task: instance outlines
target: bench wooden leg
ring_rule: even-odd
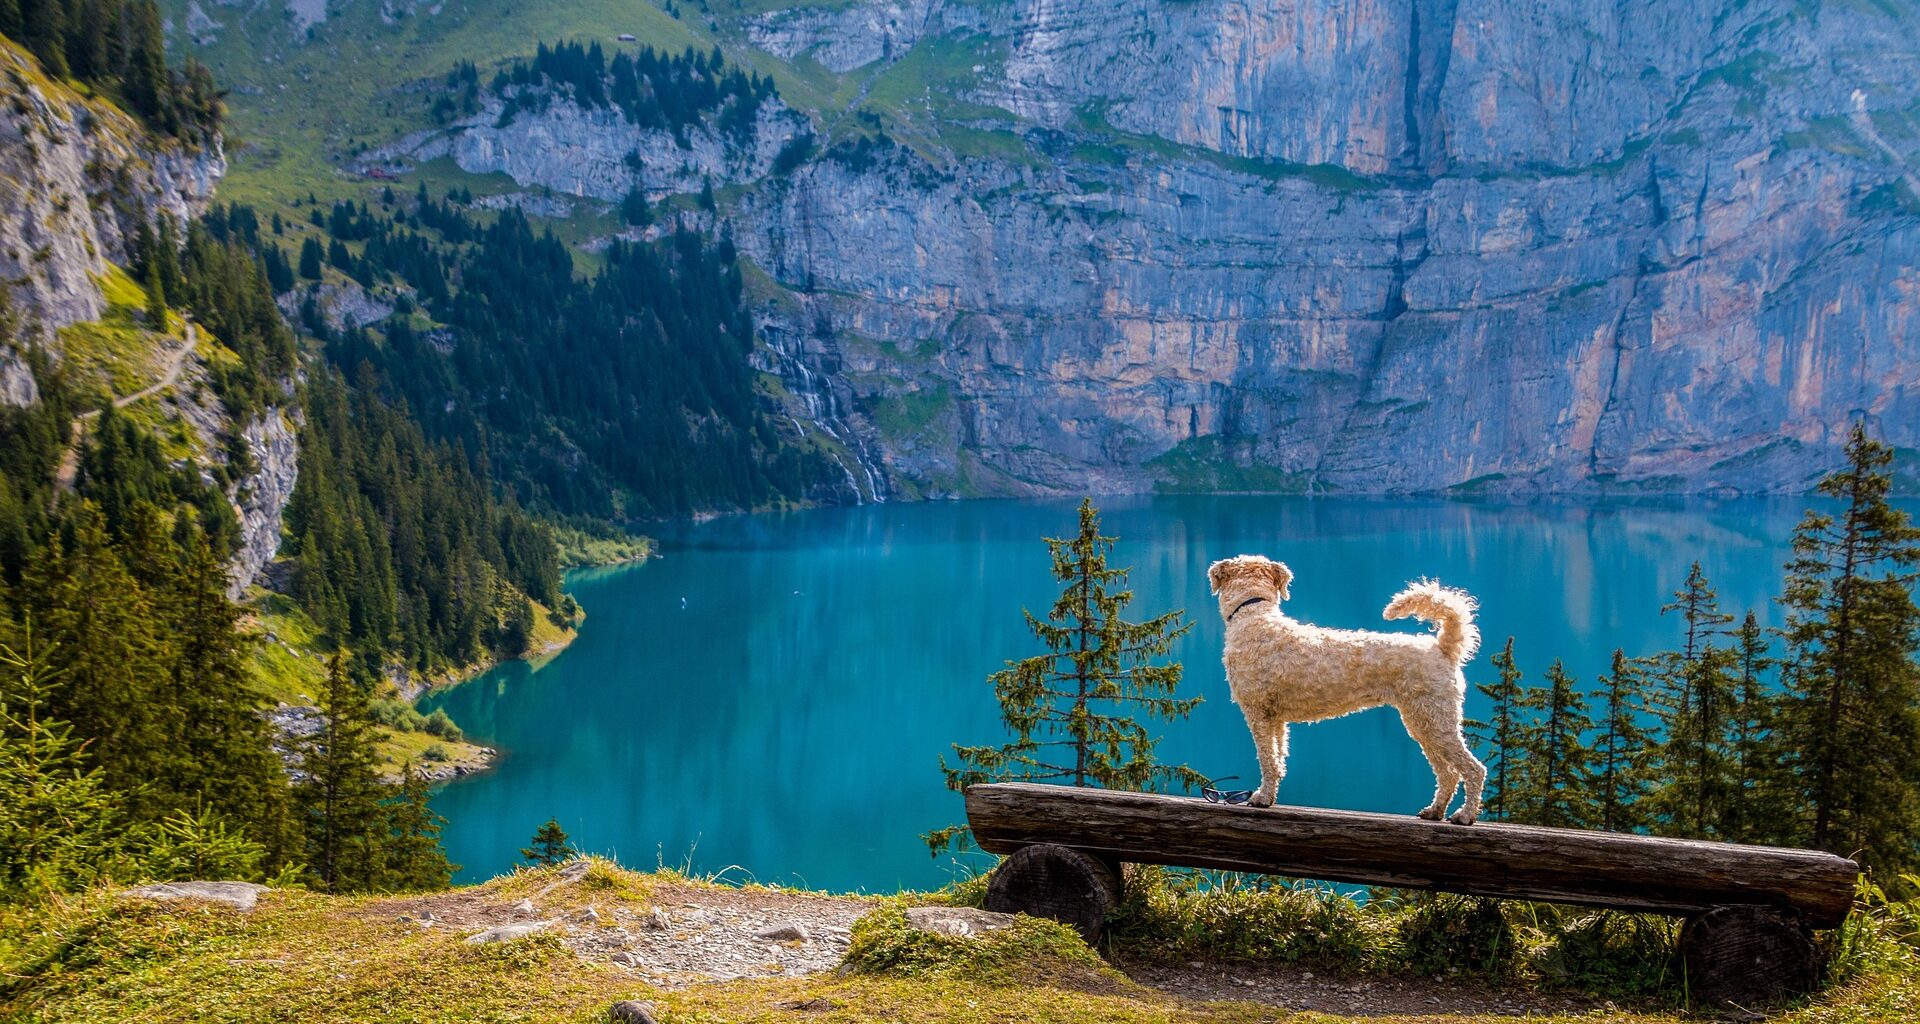
[[[1819,979],[1819,958],[1810,932],[1795,912],[1755,906],[1719,907],[1689,918],[1681,930],[1680,943],[1690,997],[1695,1006],[1716,1009],[1730,1006],[1752,1008],[1775,1003],[1811,991]]]
[[[990,881],[985,905],[987,910],[1051,918],[1076,928],[1090,945],[1098,942],[1106,916],[1118,905],[1122,889],[1116,864],[1083,851],[1050,843],[1025,846],[1008,857],[995,871]]]

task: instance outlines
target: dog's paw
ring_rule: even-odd
[[[1417,816],[1425,820],[1436,821],[1440,819],[1442,814],[1440,810],[1430,807],[1417,811]]]
[[[1467,813],[1465,809],[1456,812],[1447,819],[1452,823],[1459,825],[1471,825],[1475,822],[1476,817]]]
[[[1249,797],[1247,802],[1248,806],[1259,808],[1264,808],[1271,807],[1274,802],[1274,796],[1256,792]]]

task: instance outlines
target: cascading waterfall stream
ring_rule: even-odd
[[[825,376],[807,363],[801,351],[798,338],[773,323],[762,323],[761,333],[774,360],[773,370],[804,407],[806,419],[814,429],[838,443],[831,454],[846,475],[850,487],[859,503],[885,503],[887,496],[884,471],[867,441],[847,423],[839,400]],[[797,431],[807,433],[806,427],[791,415]]]

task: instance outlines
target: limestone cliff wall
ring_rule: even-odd
[[[856,67],[929,32],[983,31],[1002,61],[973,75],[966,98],[1012,110],[1035,161],[963,158],[937,169],[903,146],[881,161],[821,161],[745,200],[743,246],[844,339],[843,364],[877,413],[917,399],[924,413],[886,440],[894,472],[936,490],[1042,491],[1144,486],[1191,462],[1216,486],[1243,480],[1348,490],[1632,488],[1689,491],[1800,489],[1829,462],[1847,420],[1862,416],[1898,446],[1920,445],[1920,17],[1911,8],[1749,3],[1318,2],[1029,1],[986,6],[871,4],[763,15],[753,37],[773,53]],[[1177,145],[1088,148],[1131,136]]]

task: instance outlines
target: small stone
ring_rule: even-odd
[[[755,933],[756,938],[773,941],[799,941],[804,942],[808,940],[809,934],[805,926],[796,922],[788,922],[770,926]]]
[[[1014,923],[1014,915],[971,908],[928,906],[907,909],[908,924],[917,930],[958,937],[971,937],[1008,928]]]
[[[814,1013],[827,1012],[837,1008],[838,1004],[825,997],[815,997],[810,999],[800,1000],[787,1000],[775,1004],[777,1008],[792,1011]]]
[[[421,911],[419,918],[420,923],[424,926],[428,926],[438,922],[439,918],[430,909]]]
[[[608,1017],[615,1024],[657,1024],[652,1004],[634,1000],[621,1000],[609,1006]]]
[[[160,901],[171,901],[185,899],[224,903],[241,912],[253,910],[260,893],[270,891],[268,887],[254,883],[231,881],[188,881],[147,885],[124,891],[125,896]]]
[[[584,878],[591,868],[591,862],[583,858],[570,861],[559,869],[555,874],[556,881],[576,882]]]
[[[628,967],[638,967],[640,963],[639,958],[632,953],[624,950],[619,950],[610,955],[610,961]]]
[[[465,941],[469,944],[486,944],[513,941],[524,938],[545,930],[553,925],[552,920],[535,922],[497,926],[469,936]]]
[[[588,924],[598,924],[602,918],[596,908],[592,906],[589,906],[577,915],[579,920]]]
[[[531,916],[537,913],[537,909],[530,899],[523,899],[516,904],[513,909],[516,914]]]
[[[647,917],[645,924],[648,929],[658,931],[665,931],[672,925],[669,917],[663,909],[656,907],[651,909]]]

